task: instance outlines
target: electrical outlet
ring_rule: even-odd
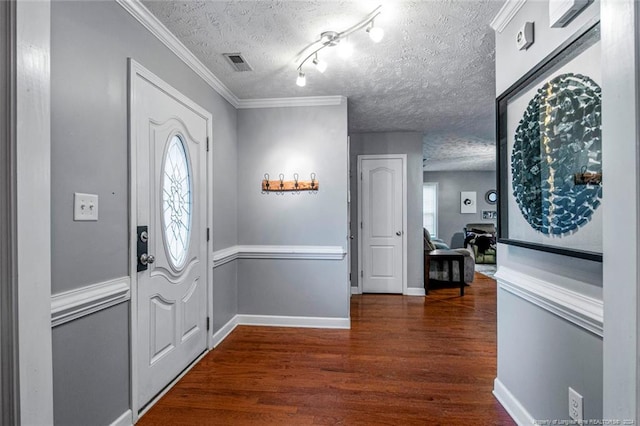
[[[74,221],[98,221],[98,195],[81,193],[74,193]]]
[[[578,422],[583,422],[583,397],[573,389],[570,386],[568,389],[568,396],[569,412],[570,418]]]

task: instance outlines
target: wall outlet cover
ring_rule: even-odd
[[[568,394],[569,414],[571,419],[576,421],[580,424],[582,424],[583,418],[583,397],[572,388],[570,386],[568,389]]]

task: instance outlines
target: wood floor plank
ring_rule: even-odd
[[[476,273],[476,278],[460,298],[458,288],[434,288],[425,298],[393,295],[358,295],[351,298],[352,329],[346,330],[238,326],[224,342],[206,356],[152,408],[139,420],[139,425],[452,425],[511,425],[515,424],[491,393],[496,372],[496,283],[491,279]]]

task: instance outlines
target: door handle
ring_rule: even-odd
[[[401,231],[397,231],[396,234],[397,236],[401,236],[402,234],[402,232]]]
[[[155,257],[154,255],[150,255],[146,253],[144,253],[140,256],[140,260],[139,258],[141,264],[146,266],[148,264],[153,264],[155,261]]]

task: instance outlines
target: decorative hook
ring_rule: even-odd
[[[316,173],[314,173],[312,172],[310,176],[311,176],[311,190],[314,190],[316,185],[315,183],[316,179]]]
[[[299,181],[299,175],[298,173],[294,173],[294,190],[299,193],[299,184],[298,179]]]

